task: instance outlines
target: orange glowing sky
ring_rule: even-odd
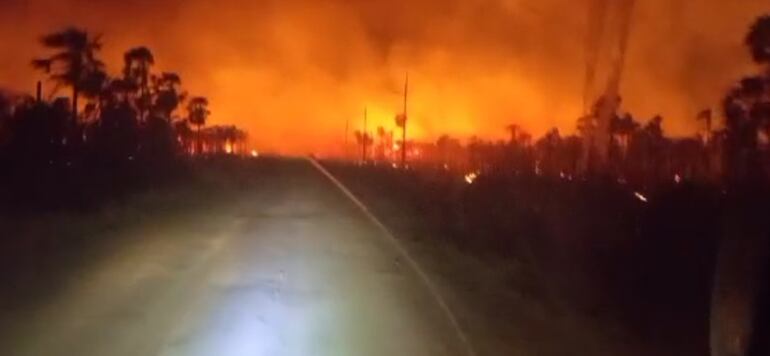
[[[0,8],[0,87],[30,92],[39,76],[28,67],[29,59],[42,53],[36,41],[40,34],[73,24],[105,35],[104,56],[113,75],[120,70],[122,54],[129,46],[148,45],[156,55],[158,70],[173,70],[182,74],[184,85],[192,94],[210,97],[213,123],[234,123],[250,131],[252,144],[259,149],[295,153],[338,150],[347,118],[351,120],[351,129],[358,129],[365,105],[369,108],[371,126],[393,127],[393,115],[400,110],[404,73],[410,72],[410,131],[420,139],[432,139],[444,132],[464,139],[470,136],[503,137],[505,125],[516,122],[537,136],[553,125],[569,133],[581,111],[587,0],[272,0],[268,1],[148,0],[2,0]],[[748,27],[758,15],[770,12],[770,3],[765,0],[638,0],[622,91],[625,108],[643,120],[661,112],[666,119],[666,129],[677,136],[695,131],[694,114],[705,107],[715,107],[731,82],[752,69],[741,41]]]

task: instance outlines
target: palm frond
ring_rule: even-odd
[[[31,62],[32,67],[39,70],[43,70],[46,73],[50,73],[52,64],[52,61],[49,59],[33,59]]]
[[[102,49],[103,45],[102,38],[103,38],[103,34],[99,33],[99,34],[94,35],[92,40],[89,42],[89,46],[91,50],[97,51]]]
[[[49,59],[52,63],[55,62],[68,62],[72,61],[73,55],[74,54],[68,51],[64,51],[55,54],[50,57]]]
[[[87,38],[87,32],[75,27],[69,27],[57,32],[46,35],[41,38],[41,42],[45,47],[54,48],[74,48],[81,49],[86,47],[88,43]]]

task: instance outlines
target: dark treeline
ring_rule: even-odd
[[[696,119],[702,121],[703,131],[691,138],[674,139],[664,135],[661,116],[642,121],[617,109],[610,119],[606,164],[598,167],[590,140],[602,102],[578,122],[578,134],[564,137],[556,129],[535,140],[516,125],[509,126],[510,140],[503,142],[472,140],[467,146],[445,135],[434,144],[418,145],[420,152],[411,156],[413,169],[405,171],[375,164],[364,168],[330,165],[388,224],[411,231],[416,239],[431,235],[489,260],[499,258],[515,265],[519,279],[531,284],[536,300],[553,299],[567,310],[580,312],[624,328],[638,343],[655,348],[660,354],[693,355],[770,355],[770,289],[767,284],[770,250],[770,221],[767,217],[770,152],[770,16],[762,16],[751,27],[744,41],[759,71],[740,80],[725,95],[720,113],[705,109]],[[373,144],[374,160],[388,159],[383,150],[391,145],[386,134],[383,145]]]
[[[661,116],[642,119],[622,110],[621,100],[611,103],[604,97],[599,98],[586,114],[577,120],[575,135],[562,135],[556,127],[537,139],[516,124],[511,124],[506,128],[510,135],[507,141],[490,141],[473,137],[465,146],[458,140],[444,135],[434,143],[411,142],[408,146],[416,149],[407,153],[413,166],[428,164],[461,172],[534,174],[567,179],[605,176],[642,189],[654,189],[674,181],[692,181],[737,187],[746,183],[766,183],[770,177],[770,60],[770,15],[758,19],[751,27],[744,42],[759,71],[739,80],[725,95],[719,109],[704,109],[692,119],[701,128],[691,137],[672,138],[666,135],[663,128],[665,119]],[[363,156],[367,157],[365,147],[371,147],[369,155],[370,160],[398,162],[393,135],[380,127],[375,135],[355,133],[356,143],[364,148]],[[608,120],[607,132],[598,132],[601,120]],[[596,139],[600,136],[607,137],[605,146],[600,147]],[[600,117],[607,107],[611,108],[609,118]]]
[[[210,113],[206,97],[192,96],[182,89],[182,79],[179,74],[171,72],[156,73],[152,70],[156,59],[150,49],[140,46],[125,51],[123,67],[117,75],[110,75],[99,56],[102,45],[102,38],[77,28],[68,28],[41,37],[40,43],[48,55],[31,61],[32,66],[49,77],[45,83],[38,83],[36,96],[0,92],[0,160],[3,202],[11,206],[25,205],[30,207],[59,206],[105,198],[137,184],[154,185],[183,168],[183,156],[204,153],[233,152],[236,147],[242,149],[247,134],[233,126],[204,128]],[[66,88],[72,92],[67,96],[59,97],[55,94]],[[50,96],[43,96],[44,87],[52,87]]]

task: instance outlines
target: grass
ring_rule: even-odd
[[[507,176],[482,176],[469,185],[460,177],[441,171],[401,171],[382,166],[358,166],[326,162],[327,167],[352,189],[378,216],[427,260],[449,294],[455,296],[455,303],[481,345],[491,350],[510,350],[511,354],[564,355],[566,349],[581,350],[580,355],[702,355],[708,352],[708,312],[716,242],[721,230],[723,198],[714,188],[689,184],[674,185],[655,192],[645,192],[649,202],[643,202],[626,186],[601,182],[575,182],[537,177]]]

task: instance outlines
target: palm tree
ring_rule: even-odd
[[[556,127],[550,130],[535,143],[535,151],[538,163],[538,169],[549,175],[555,174],[561,167],[561,164],[557,156],[558,152],[560,151],[562,139],[560,133]]]
[[[109,81],[104,90],[101,96],[108,102],[101,105],[106,106],[121,103],[129,104],[129,98],[131,94],[136,91],[136,86],[130,81],[121,78],[117,78]]]
[[[749,47],[753,60],[758,64],[770,67],[770,15],[766,15],[761,17],[754,23],[745,39],[745,44]]]
[[[232,125],[226,126],[213,126],[204,130],[204,135],[214,153],[219,153],[223,152],[227,154],[237,154],[242,151],[242,145],[248,137],[246,132]]]
[[[629,170],[628,151],[631,138],[640,126],[634,119],[631,114],[627,113],[624,115],[612,115],[609,128],[611,138],[609,150],[609,163],[613,164],[618,173],[623,176],[627,175]]]
[[[92,36],[84,30],[72,27],[46,35],[40,39],[42,46],[55,51],[51,56],[32,60],[32,66],[37,69],[42,70],[59,86],[67,86],[72,88],[72,117],[73,123],[77,123],[78,113],[78,100],[80,95],[84,94],[91,97],[97,95],[106,76],[104,72],[104,63],[95,56],[102,46],[99,36]]]
[[[770,92],[770,14],[758,19],[751,27],[745,39],[745,43],[755,63],[764,67],[764,73],[743,78],[724,98],[723,107],[725,120],[726,146],[725,154],[726,172],[734,183],[739,180],[760,178],[763,174],[757,138],[760,129],[770,130],[770,100],[767,96]]]
[[[759,204],[743,204],[729,209],[727,223],[724,228],[725,234],[718,253],[711,299],[710,325],[711,354],[716,356],[727,355],[744,355],[756,350],[749,350],[749,344],[758,344],[750,338],[759,338],[764,325],[767,321],[756,317],[757,311],[767,307],[767,297],[759,298],[762,294],[759,281],[767,277],[766,264],[767,256],[765,220],[754,211]],[[753,60],[765,69],[763,73],[742,79],[725,97],[723,103],[725,122],[725,175],[736,190],[750,188],[752,195],[765,196],[757,193],[756,186],[747,183],[766,183],[767,173],[764,169],[758,146],[758,134],[760,129],[770,126],[770,14],[758,19],[751,27],[745,41]]]
[[[613,117],[610,126],[610,130],[611,134],[617,138],[619,144],[624,150],[627,148],[629,139],[640,126],[634,119],[632,115],[628,113],[622,116],[617,116]]]
[[[723,106],[725,122],[726,142],[725,160],[726,166],[726,172],[733,184],[745,179],[759,179],[762,174],[759,152],[758,131],[769,123],[770,119],[765,109],[768,103],[765,98],[767,90],[764,77],[758,76],[751,76],[740,81],[737,86],[730,91],[723,101]]]
[[[158,76],[152,76],[151,81],[155,95],[153,105],[153,111],[165,119],[169,124],[171,121],[172,113],[177,109],[179,105],[184,99],[186,94],[180,90],[181,83],[181,79],[179,75],[175,73],[165,72]]]
[[[151,51],[146,47],[141,46],[131,49],[124,54],[124,68],[123,70],[124,78],[131,81],[135,84],[139,91],[136,105],[139,112],[140,120],[144,120],[150,105],[150,70],[154,62],[154,57]]]
[[[174,122],[173,127],[177,137],[176,136],[177,141],[182,147],[185,153],[190,154],[192,153],[192,137],[193,133],[190,128],[189,123],[187,119],[182,119]]]
[[[367,147],[372,145],[374,141],[372,136],[368,133],[357,129],[354,133],[355,138],[357,142],[362,148],[362,162],[366,164],[367,158]]]
[[[641,140],[643,141],[645,161],[648,165],[646,170],[651,172],[652,180],[660,179],[661,172],[661,168],[666,158],[664,154],[667,146],[667,140],[664,134],[662,124],[664,119],[661,115],[656,115],[641,129]]]
[[[190,124],[197,126],[197,133],[198,153],[201,153],[202,149],[201,132],[202,126],[204,126],[210,113],[208,109],[208,99],[204,97],[192,97],[187,105],[188,119]]]
[[[509,138],[510,143],[515,144],[518,140],[519,134],[521,130],[519,125],[515,124],[510,124],[506,126],[506,130],[508,131],[510,139]]]

